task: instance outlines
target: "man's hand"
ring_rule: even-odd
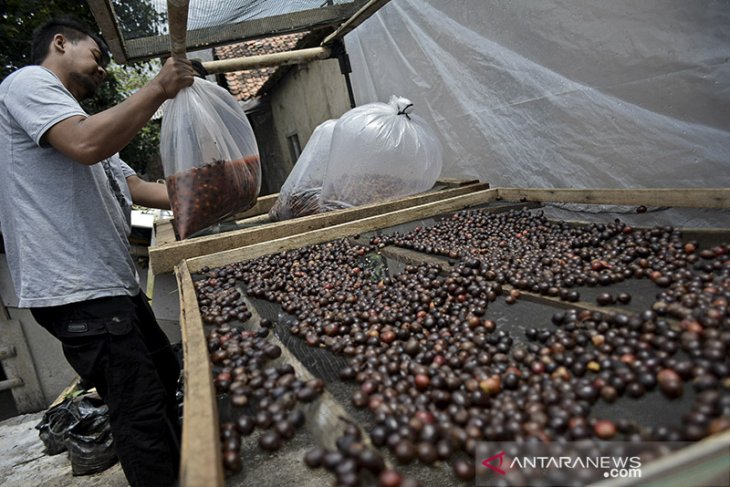
[[[126,178],[127,182],[132,198],[133,203],[150,208],[166,209],[167,210],[171,209],[168,195],[166,185],[154,182],[148,182],[141,179],[137,175],[133,175]]]
[[[166,61],[161,70],[157,75],[150,83],[159,87],[166,99],[174,98],[180,90],[193,84],[193,80],[196,73],[190,60],[182,58],[169,57]]]

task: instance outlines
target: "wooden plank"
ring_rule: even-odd
[[[322,41],[322,45],[327,45],[343,37],[348,33],[355,29],[359,25],[377,12],[377,11],[391,0],[371,0],[361,8],[341,25],[331,34]]]
[[[154,248],[154,247],[176,242],[176,238],[173,226],[172,225],[172,219],[161,219],[154,222],[154,243],[149,247]]]
[[[436,183],[437,187],[440,185],[446,187],[457,187],[480,183],[478,179],[468,179],[446,178],[439,178]]]
[[[239,230],[177,242],[149,249],[150,257],[150,270],[156,274],[171,271],[175,264],[180,260],[214,253],[323,228],[380,214],[464,195],[482,193],[489,184],[486,183],[472,185],[423,193],[382,203],[376,203],[320,214]],[[489,202],[479,198],[473,201]]]
[[[3,360],[3,368],[8,378],[20,378],[23,382],[23,386],[11,388],[11,390],[18,413],[30,413],[46,409],[46,403],[29,349],[19,320],[0,320],[0,346],[11,346],[15,348],[16,354]]]
[[[252,19],[228,25],[218,25],[196,29],[188,30],[186,38],[186,51],[192,51],[202,49],[209,49],[216,46],[280,34],[309,31],[329,27],[335,27],[354,13],[363,2],[359,1],[316,8]],[[168,54],[170,46],[169,35],[154,35],[144,37],[124,39],[124,46],[127,62],[134,62]]]
[[[274,193],[258,197],[255,205],[251,208],[242,212],[235,213],[221,221],[225,222],[234,221],[238,224],[242,220],[256,216],[265,216],[273,206],[278,199],[279,193]],[[162,219],[155,223],[155,232],[157,236],[157,244],[151,245],[152,248],[157,245],[162,246],[177,241],[172,223],[173,219]],[[479,184],[479,180],[473,179],[439,178],[433,186],[439,190]],[[485,184],[484,189],[490,187]]]
[[[405,223],[422,218],[427,218],[443,213],[457,211],[472,206],[484,204],[494,201],[497,195],[496,190],[488,189],[416,206],[343,223],[302,233],[253,244],[243,247],[188,259],[187,263],[191,271],[196,272],[205,266],[216,267],[237,261],[243,261],[265,255],[323,242]],[[265,228],[270,230],[271,226]]]
[[[238,220],[235,223],[238,225],[248,225],[248,226],[265,224],[270,222],[268,214],[264,214],[250,217],[244,219]]]
[[[236,213],[224,219],[223,221],[234,221],[256,216],[261,215],[266,215],[274,204],[278,197],[278,192],[258,198],[256,204],[251,208],[245,211]],[[171,218],[158,220],[155,224],[156,244],[149,246],[152,248],[178,242],[175,233],[172,223],[173,219]]]
[[[189,5],[189,0],[167,0],[167,4],[170,46],[170,52],[173,57],[182,59],[186,58],[186,41]]]
[[[180,485],[189,487],[204,486],[220,486],[224,484],[218,423],[218,414],[216,397],[211,378],[212,373],[204,330],[191,277],[186,262],[181,262],[175,269],[180,295],[180,318],[184,358],[184,391]]]
[[[274,193],[257,198],[256,204],[251,208],[245,211],[236,213],[226,220],[237,220],[264,214],[267,214],[278,198],[279,193]]]
[[[126,64],[127,60],[125,51],[122,44],[122,37],[115,21],[115,15],[111,1],[103,0],[87,0],[90,9],[100,29],[104,39],[108,46],[116,64]]]
[[[610,189],[522,188],[498,188],[499,197],[508,201],[534,201],[560,203],[602,204],[613,205],[635,205],[698,208],[730,208],[730,188],[662,188]]]
[[[533,302],[540,304],[545,304],[563,309],[575,309],[584,310],[606,314],[611,313],[619,313],[629,315],[636,313],[627,309],[605,306],[599,306],[586,301],[568,302],[556,297],[547,296],[529,291],[524,290],[520,290],[521,295],[520,299]],[[422,264],[434,264],[439,266],[446,270],[450,267],[447,262],[441,258],[409,249],[391,246],[387,246],[380,250],[383,256],[394,259],[403,263],[415,265]],[[506,295],[515,288],[509,284],[501,284],[501,286]],[[673,320],[666,318],[667,321],[673,322]]]

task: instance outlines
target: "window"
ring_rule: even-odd
[[[297,132],[288,136],[287,137],[288,144],[290,153],[292,159],[292,163],[295,163],[298,159],[301,153],[301,149],[300,144]]]

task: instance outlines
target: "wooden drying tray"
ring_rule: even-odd
[[[489,188],[489,184],[471,180],[439,179],[432,190],[407,197],[314,215],[307,216],[279,222],[270,222],[267,214],[278,198],[278,193],[258,198],[256,205],[247,211],[235,215],[226,220],[242,224],[252,224],[252,227],[177,241],[171,220],[162,220],[155,223],[155,235],[154,244],[149,249],[150,268],[152,274],[172,272],[175,264],[184,259],[213,253],[330,226],[404,208],[411,207]]]
[[[220,454],[219,424],[216,398],[204,329],[191,276],[205,267],[217,267],[262,256],[390,227],[497,201],[521,203],[512,207],[521,207],[526,202],[580,203],[618,205],[634,205],[730,209],[730,189],[541,189],[497,188],[477,191],[345,222],[324,228],[302,229],[297,234],[283,236],[212,254],[185,259],[175,266],[180,295],[180,314],[185,362],[184,375],[184,412],[181,469],[181,486],[207,485],[218,486],[224,483]],[[667,458],[674,468],[688,465],[700,458],[710,458],[719,451],[726,451],[730,442],[730,431],[697,443]],[[554,299],[523,291],[525,299],[581,309],[597,309],[592,303],[557,303]],[[338,410],[337,405],[327,404],[318,406],[315,411],[325,411],[318,421],[307,421],[308,427],[321,427],[328,424],[327,416]],[[408,259],[407,250],[386,248],[402,255],[404,261]],[[294,359],[296,370],[305,374],[307,369]],[[332,401],[331,397],[324,397],[317,401]],[[652,473],[661,476],[662,471]]]

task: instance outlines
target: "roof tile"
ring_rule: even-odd
[[[307,32],[273,36],[263,39],[259,39],[213,48],[217,59],[229,59],[283,52],[293,50]],[[275,71],[276,67],[269,67],[225,73],[225,77],[230,91],[239,101],[245,101],[255,97],[258,91]]]

